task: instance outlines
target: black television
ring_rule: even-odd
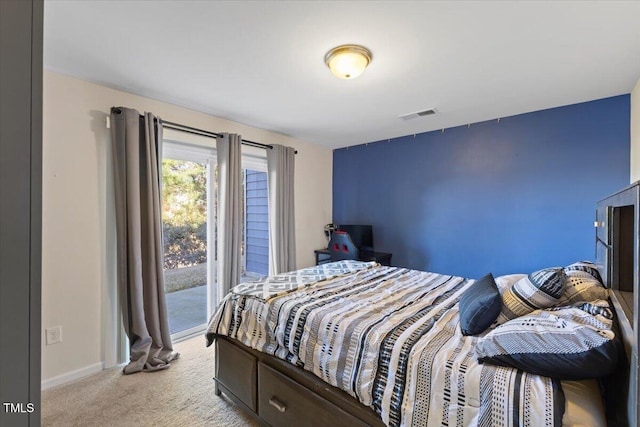
[[[361,251],[373,251],[373,240],[372,225],[340,225],[338,229],[348,233],[356,247]]]

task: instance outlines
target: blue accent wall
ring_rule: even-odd
[[[333,161],[333,221],[338,224],[372,224],[376,251],[393,252],[392,265],[476,278],[490,271],[497,275],[530,271],[594,258],[594,239],[593,222],[596,201],[628,185],[630,172],[630,96],[623,95],[589,102],[545,110],[464,126],[334,150]]]

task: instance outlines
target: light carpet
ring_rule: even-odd
[[[257,426],[259,425],[226,397],[214,395],[213,368],[214,350],[205,346],[204,337],[198,336],[174,345],[181,358],[172,362],[170,368],[157,372],[123,375],[121,367],[102,371],[74,382],[42,391],[42,426],[124,426]]]

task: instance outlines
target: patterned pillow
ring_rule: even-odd
[[[504,292],[502,296],[503,300],[502,310],[497,319],[497,323],[501,324],[511,319],[528,314],[537,309],[549,307],[555,305],[561,297],[564,290],[566,276],[562,268],[550,268],[534,272],[516,282],[512,287]]]
[[[502,304],[502,300],[492,274],[488,274],[479,279],[464,292],[459,302],[460,326],[462,334],[466,336],[479,334],[485,331],[495,320],[500,312]]]
[[[608,290],[602,286],[600,282],[590,277],[578,277],[571,275],[573,276],[568,276],[565,285],[565,289],[560,299],[557,303],[556,306],[573,305],[579,303],[589,302],[597,300],[605,300],[609,298]]]
[[[526,274],[512,274],[508,275],[505,275],[495,278],[495,282],[501,295],[507,290],[511,288],[515,283],[526,276]]]
[[[556,304],[557,306],[570,305],[598,300],[606,300],[609,296],[608,291],[603,285],[597,269],[594,264],[587,261],[572,264],[564,268],[567,278],[565,285],[565,289],[560,299]]]
[[[618,347],[612,327],[612,314],[607,301],[598,301],[591,303],[585,303],[575,307],[565,307],[534,311],[528,315],[511,320],[495,329],[477,341],[475,351],[479,362],[516,368],[534,374],[565,380],[580,380],[607,375],[615,369],[618,351]]]
[[[582,262],[577,262],[566,267],[563,268],[567,276],[578,277],[591,277],[601,283],[603,282],[596,266],[592,263],[588,261],[580,261]]]

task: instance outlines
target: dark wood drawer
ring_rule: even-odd
[[[257,411],[257,386],[256,382],[257,370],[257,359],[250,354],[237,347],[224,339],[216,339],[217,352],[216,356],[219,362],[216,365],[216,380],[226,394],[229,392],[250,409],[255,412]]]
[[[258,375],[260,395],[258,413],[260,417],[274,427],[286,427],[290,426],[347,427],[367,426],[364,422],[344,411],[340,408],[268,366],[259,361],[258,366]]]

